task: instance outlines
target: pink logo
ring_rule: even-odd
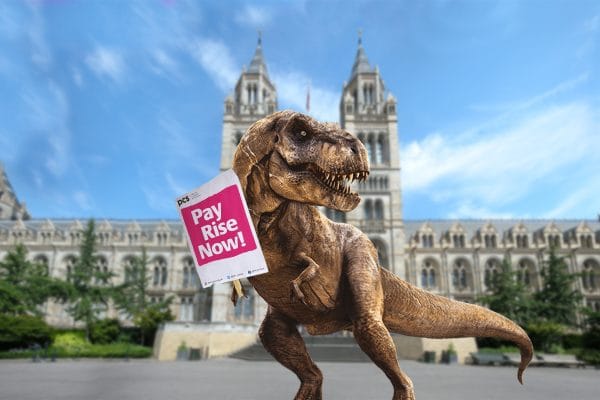
[[[231,185],[219,192],[195,204],[188,207],[181,208],[181,212],[192,246],[198,265],[201,266],[210,262],[222,259],[230,258],[257,248],[243,204],[237,185]]]

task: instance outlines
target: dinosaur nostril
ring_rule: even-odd
[[[355,145],[351,145],[351,147],[350,147],[353,154],[358,154],[358,151]]]

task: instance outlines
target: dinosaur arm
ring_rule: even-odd
[[[304,294],[300,288],[300,285],[305,282],[312,280],[318,274],[320,267],[313,259],[309,257],[303,252],[298,254],[298,262],[304,264],[308,264],[300,274],[291,282],[292,288],[292,298],[300,301],[306,305],[306,302]]]

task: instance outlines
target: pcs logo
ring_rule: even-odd
[[[177,205],[180,206],[186,203],[190,200],[188,195],[182,197],[178,199],[177,200]]]

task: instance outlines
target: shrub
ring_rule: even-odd
[[[78,347],[71,344],[72,346],[62,347],[52,346],[42,353],[35,350],[25,350],[0,352],[0,359],[7,359],[30,358],[37,354],[46,357],[71,358],[75,357],[82,358],[121,358],[125,357],[134,358],[146,358],[152,356],[152,348],[126,343],[116,343],[104,345],[94,345],[84,342],[84,345]]]
[[[52,340],[53,330],[41,318],[27,315],[14,316],[8,315],[0,315],[0,350],[4,350],[20,348],[26,348],[35,345],[44,346],[50,344]]]
[[[91,345],[85,338],[85,331],[69,331],[57,334],[54,340],[53,346],[53,350],[57,351],[59,356],[67,357],[67,355],[76,356],[81,353],[81,351],[91,346]]]
[[[600,350],[598,350],[584,349],[579,352],[578,357],[581,360],[593,365],[600,366]]]
[[[512,346],[513,344],[512,342],[508,341],[501,340],[496,338],[486,337],[477,337],[476,341],[478,348],[499,348],[507,346]]]
[[[121,332],[121,328],[117,319],[105,319],[97,321],[90,326],[90,339],[92,343],[97,344],[106,344],[116,342]]]
[[[542,322],[532,323],[527,326],[526,330],[532,341],[533,345],[536,350],[553,353],[561,352],[562,346],[562,339],[565,329],[564,325],[553,322],[544,321]]]
[[[583,338],[581,334],[571,333],[563,335],[562,340],[562,346],[566,349],[578,349],[583,347]]]

